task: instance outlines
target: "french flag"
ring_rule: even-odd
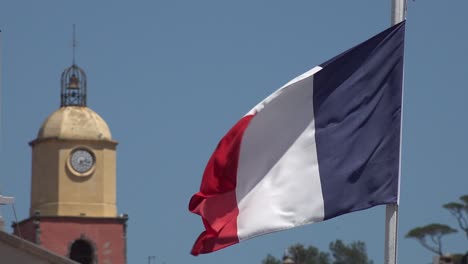
[[[189,204],[190,211],[201,216],[206,230],[196,240],[191,253],[195,255],[212,252],[256,236],[329,219],[350,212],[366,209],[377,205],[398,204],[403,65],[405,22],[402,22],[295,78],[266,98],[241,118],[221,140],[206,166],[199,192],[193,195]]]

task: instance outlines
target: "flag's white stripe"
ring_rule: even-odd
[[[284,89],[302,80],[311,76],[316,73],[322,69],[322,67],[318,66],[314,67],[308,71],[298,76],[291,80],[273,93],[266,98],[249,111],[246,115],[254,115],[263,109],[265,106],[267,104],[282,93]]]
[[[252,120],[244,133],[241,145],[237,176],[236,195],[239,211],[237,222],[239,240],[243,240],[265,233],[324,220],[324,208],[316,150],[313,108],[313,74],[322,68],[317,67],[296,78],[278,90],[253,109],[256,115]]]

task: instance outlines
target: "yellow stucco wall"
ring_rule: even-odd
[[[99,217],[113,217],[117,216],[116,203],[116,142],[110,141],[45,139],[32,142],[32,169],[31,202],[30,212],[31,216],[38,210],[42,216],[76,216]],[[89,174],[81,174],[74,171],[69,164],[70,155],[75,148],[87,149],[92,152],[95,158],[95,163]]]

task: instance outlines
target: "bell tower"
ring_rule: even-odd
[[[30,142],[32,153],[31,201],[29,218],[13,225],[15,234],[62,255],[84,264],[111,263],[126,263],[126,224],[128,217],[124,215],[118,216],[116,205],[116,147],[118,143],[113,139],[107,123],[95,112],[87,107],[87,80],[85,72],[74,63],[63,71],[61,78],[60,108],[54,112],[45,120],[40,128],[36,139]]]
[[[86,76],[83,70],[75,64],[63,71],[61,82],[61,107],[46,119],[39,130],[37,138],[30,143],[32,150],[32,174],[30,215],[34,215],[37,211],[42,216],[70,216],[93,217],[115,217],[117,213],[116,208],[116,150],[117,142],[113,140],[107,124],[98,114],[86,106]]]

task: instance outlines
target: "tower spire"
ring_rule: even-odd
[[[73,41],[72,45],[73,49],[73,65],[75,65],[76,48],[77,47],[76,34],[76,26],[77,25],[73,24]]]
[[[81,68],[76,65],[76,49],[77,45],[76,34],[76,26],[77,25],[73,24],[73,40],[72,44],[73,54],[73,61],[72,65],[64,70],[62,74],[61,81],[61,107],[66,106],[86,106],[86,95],[87,85],[86,74]]]

